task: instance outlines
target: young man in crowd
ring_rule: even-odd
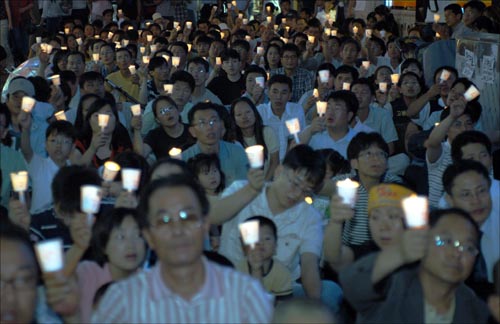
[[[119,90],[115,90],[115,87],[121,88],[125,92],[129,94],[133,99],[140,103],[144,104],[145,102],[141,101],[140,90],[141,87],[147,87],[147,79],[144,74],[137,73],[133,75],[129,70],[129,66],[133,64],[132,55],[128,49],[124,48],[121,48],[116,51],[116,64],[119,70],[108,75],[106,79],[112,83],[106,83],[106,89],[111,92],[113,91],[117,91],[119,95],[120,101],[129,101],[129,99],[122,94]]]
[[[257,106],[261,104],[265,104],[269,102],[269,98],[265,91],[265,83],[267,80],[267,76],[265,70],[260,67],[255,65],[250,65],[245,71],[244,77],[246,86],[246,90],[242,97],[247,97]],[[256,78],[260,77],[264,78],[264,87],[256,82]]]
[[[190,100],[191,104],[194,105],[200,102],[210,101],[210,102],[221,105],[222,103],[220,99],[211,91],[206,87],[206,82],[209,76],[209,64],[206,60],[201,57],[196,57],[188,61],[187,67],[187,71],[192,75],[195,81],[195,87]]]
[[[233,49],[227,49],[221,54],[222,68],[226,75],[216,77],[207,85],[207,89],[214,93],[221,101],[224,106],[229,106],[233,101],[241,96],[245,89],[245,82],[242,76],[240,67],[241,61],[240,55]]]
[[[192,178],[182,175],[174,175],[151,183],[144,191],[140,203],[140,210],[145,220],[140,226],[143,234],[149,245],[156,253],[158,257],[157,265],[150,270],[113,285],[104,296],[93,316],[92,321],[96,323],[103,322],[230,322],[236,323],[259,322],[269,322],[272,315],[272,298],[266,293],[259,282],[229,268],[217,265],[203,257],[204,238],[208,235],[209,223],[208,219],[209,207],[208,201],[201,187]],[[143,306],[145,300],[150,306],[146,312]],[[207,313],[207,309],[214,310]]]
[[[262,118],[264,125],[272,127],[275,132],[278,136],[280,147],[279,156],[282,161],[286,153],[288,145],[288,139],[290,134],[286,126],[286,121],[294,118],[298,118],[300,126],[300,129],[304,129],[306,125],[303,107],[298,104],[290,102],[292,95],[293,84],[291,79],[285,75],[279,74],[272,76],[268,82],[269,91],[268,92],[270,102],[266,104],[260,104],[257,108]]]
[[[358,71],[354,67],[346,65],[340,65],[336,70],[334,74],[334,89],[338,91],[339,90],[344,90],[344,83],[348,83],[350,85],[356,80],[358,79],[359,75]]]

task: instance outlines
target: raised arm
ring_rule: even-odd
[[[21,110],[19,117],[19,123],[21,127],[21,151],[27,163],[31,161],[33,156],[33,152],[30,139],[31,131],[30,133],[31,128],[32,118],[30,113],[27,113]]]
[[[440,94],[440,86],[439,84],[435,84],[430,87],[428,91],[419,97],[413,102],[408,106],[407,114],[409,118],[417,118],[420,112],[429,101],[435,97]]]

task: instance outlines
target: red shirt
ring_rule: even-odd
[[[14,1],[9,1],[10,9],[11,9],[12,25],[14,27],[18,27],[22,26],[23,22],[24,22],[23,17],[28,17],[31,9],[23,12],[23,14],[21,14],[20,10],[25,7],[33,4],[33,0],[18,0]]]

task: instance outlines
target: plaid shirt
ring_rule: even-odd
[[[314,85],[314,79],[313,74],[306,70],[301,68],[296,68],[295,72],[292,78],[292,93],[291,102],[298,102],[303,94],[308,91],[313,89]],[[271,70],[271,76],[278,74],[285,75],[285,71],[283,67]]]
[[[176,4],[172,4],[174,8],[174,17],[176,20],[177,21],[182,22],[187,20],[188,19],[188,15],[186,7],[186,3],[181,1],[182,2],[180,2]]]

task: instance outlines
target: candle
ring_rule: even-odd
[[[109,33],[108,31],[108,39],[112,39],[114,35],[114,33],[110,31]]]
[[[144,46],[140,46],[140,53],[143,55],[145,52],[146,48]]]
[[[386,31],[385,30],[381,30],[380,33],[380,35],[383,39],[385,37],[386,33]]]
[[[428,200],[426,197],[413,195],[402,200],[402,206],[405,213],[405,219],[406,223],[409,228],[422,228],[426,227],[428,219]]]
[[[153,39],[153,35],[146,35],[147,42],[151,42]]]
[[[40,44],[42,41],[42,37],[36,37],[36,43]]]
[[[289,32],[290,28],[289,26],[285,26],[285,29],[287,33]]]
[[[381,93],[385,93],[387,90],[388,84],[385,82],[380,82],[379,85],[379,89]]]
[[[123,10],[122,9],[118,9],[118,15],[122,15],[123,14]]]
[[[100,187],[95,185],[84,185],[80,187],[81,198],[80,201],[80,208],[82,212],[88,215],[92,215],[98,213],[100,208],[100,204],[102,195],[102,191]],[[91,217],[90,218],[91,221]]]
[[[191,29],[192,27],[192,22],[190,21],[186,21],[185,25],[187,29]]]
[[[331,36],[337,36],[337,30],[332,30],[331,32]]]
[[[399,80],[400,76],[399,74],[391,74],[391,81],[393,84],[397,84]]]
[[[263,55],[264,53],[264,48],[259,46],[258,48],[257,46],[257,54],[259,55]]]
[[[449,79],[450,75],[451,75],[450,71],[449,71],[445,69],[443,69],[441,73],[440,78],[441,83]]]
[[[371,38],[372,36],[373,30],[371,29],[366,29],[365,31],[365,35],[367,38]]]
[[[320,80],[323,83],[327,83],[330,77],[330,71],[328,70],[321,70],[318,72]]]
[[[332,35],[331,34],[331,28],[325,28],[324,31],[324,33],[328,36]]]
[[[231,2],[233,7],[236,7],[237,5],[237,4],[236,0],[234,0]]]
[[[142,60],[144,64],[149,64],[150,60],[150,57],[148,56],[144,56],[143,55]]]
[[[243,18],[242,21],[243,25],[247,25],[248,23],[248,19],[247,18]]]
[[[250,35],[246,35],[245,38],[246,41],[249,42],[252,40],[251,36]]]
[[[134,75],[136,74],[136,69],[135,65],[130,65],[128,68],[131,74]]]
[[[170,60],[170,56],[166,55],[162,55],[162,58],[165,59],[166,62],[168,63]]]
[[[50,55],[52,51],[53,47],[52,45],[48,44],[47,43],[46,50],[47,54],[48,54]]]
[[[98,60],[99,62],[99,53],[93,53],[92,55],[93,61],[97,62]]]
[[[134,192],[132,191],[138,190],[137,189],[139,185],[141,173],[141,170],[137,169],[129,168],[123,168],[121,172],[122,176],[122,182],[123,188],[129,192]]]
[[[77,38],[76,41],[79,46],[80,46],[84,43],[83,42],[81,38]]]
[[[172,59],[172,64],[174,67],[178,67],[180,64],[180,57],[176,56],[173,56]]]
[[[140,104],[134,104],[136,105],[132,105],[130,108],[133,116],[140,116],[141,114],[141,108]]]
[[[174,21],[173,26],[176,30],[179,26],[180,24],[178,21]]]
[[[362,61],[362,67],[367,70],[369,69],[370,65],[370,61]]]
[[[122,42],[122,46],[124,47],[128,46],[129,42],[129,40],[127,39],[123,39]]]
[[[190,43],[187,44],[188,49],[188,53],[191,52],[192,46],[192,44]]]
[[[317,112],[319,116],[319,117],[323,117],[325,115],[327,107],[327,102],[323,101],[318,101],[317,103],[316,101],[316,106]]]
[[[10,174],[11,182],[13,190],[18,193],[20,202],[24,204],[25,204],[25,200],[24,193],[27,190],[28,186],[28,172],[26,171],[20,171],[16,173],[15,172],[11,173]]]
[[[436,127],[440,125],[439,124],[441,123],[437,122],[433,125]]]
[[[275,32],[277,32],[279,27],[278,25],[274,25],[273,28]]]
[[[70,28],[66,27],[65,29],[64,27],[64,32],[67,36],[70,32]]]
[[[54,75],[50,77],[49,76],[49,80],[51,80],[52,84],[56,86],[60,86],[61,82],[60,79],[60,75]]]
[[[239,13],[238,16],[239,19],[243,19],[243,13]]]
[[[434,14],[434,22],[437,23],[438,23],[440,19],[440,15],[438,14]]]
[[[239,224],[239,228],[242,238],[244,244],[247,245],[251,246],[252,249],[255,248],[255,244],[259,242],[259,221],[255,220],[250,220],[252,221],[247,221],[243,223]]]
[[[343,199],[343,203],[350,205],[353,209],[355,206],[356,201],[358,186],[359,188],[359,183],[355,181],[353,181],[348,178],[342,181],[337,181],[337,192],[339,196]]]
[[[128,26],[127,30],[132,30],[135,28],[132,26]]]
[[[63,269],[64,265],[63,256],[64,255],[63,248],[63,244],[62,239],[58,238],[46,240],[35,243],[35,250],[37,258],[41,268],[42,272],[46,273],[59,271]]]
[[[153,53],[157,51],[157,46],[156,44],[152,44],[151,46],[150,44],[150,52]]]
[[[287,23],[287,19],[286,18],[282,18],[282,24],[286,24]]]
[[[167,94],[171,95],[173,91],[173,84],[165,84],[164,86],[164,90]]]
[[[315,37],[311,35],[308,35],[308,42],[310,43],[314,43],[315,41]]]
[[[436,38],[440,38],[440,33],[436,32]]]
[[[289,132],[289,133],[293,135],[295,140],[297,144],[300,144],[300,140],[299,139],[298,134],[300,131],[300,126],[299,119],[297,118],[292,118],[294,119],[286,120],[286,126]]]
[[[247,155],[250,165],[251,168],[259,168],[263,167],[264,163],[264,147],[261,145],[254,145],[246,148],[245,151]]]
[[[319,92],[317,88],[316,87],[313,91],[313,95],[315,98],[319,98]]]
[[[357,34],[358,30],[358,28],[359,27],[355,26],[353,28],[353,34]]]
[[[25,95],[22,99],[22,103],[21,108],[24,112],[29,113],[31,113],[32,110],[36,102],[37,101],[33,98],[26,96]]]
[[[104,167],[102,177],[104,181],[109,182],[113,181],[120,170],[121,169],[120,165],[112,161],[108,161],[104,163]]]
[[[312,198],[308,196],[309,197],[305,197],[304,200],[306,203],[310,205],[313,204],[313,200]]]
[[[479,96],[480,94],[479,90],[473,85],[471,85],[464,94],[465,99],[469,102],[473,100]]]
[[[145,24],[146,27],[148,28],[151,24],[150,20],[149,22],[148,20]]]
[[[108,124],[110,116],[107,114],[98,114],[98,124],[102,131],[105,129]]]
[[[342,87],[342,91],[343,90],[349,91],[350,89],[350,83],[346,82],[344,82]]]
[[[68,49],[67,46],[61,46],[61,50],[66,51]]]
[[[272,21],[272,16],[267,16],[266,19],[266,20],[269,25]]]
[[[58,112],[54,114],[54,115],[57,121],[58,120],[62,120],[67,121],[67,118],[65,113],[64,110],[62,110]]]
[[[262,88],[264,88],[265,84],[265,78],[261,76],[255,78],[255,83],[261,87]]]
[[[174,159],[182,160],[182,150],[179,148],[174,147],[170,149],[169,152],[168,151],[170,157]]]

